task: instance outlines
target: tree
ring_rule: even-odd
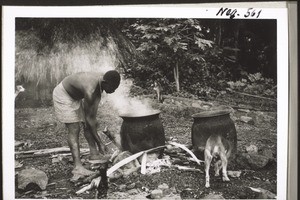
[[[184,70],[189,70],[189,67],[192,63],[200,65],[205,61],[203,57],[205,50],[212,47],[213,41],[204,39],[206,31],[198,19],[138,19],[128,29],[124,31],[127,35],[137,47],[137,50],[143,53],[148,60],[146,64],[158,69],[160,72],[162,67],[162,70],[172,71],[177,91],[180,91],[180,73],[184,67]]]

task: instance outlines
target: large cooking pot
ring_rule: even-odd
[[[158,110],[154,110],[146,113],[141,114],[127,113],[121,114],[120,116],[123,120],[120,133],[121,137],[121,144],[124,151],[128,150],[132,153],[136,153],[145,150],[153,148],[158,146],[165,145],[165,137],[164,130],[163,126],[159,117],[160,111]]]
[[[233,121],[230,117],[230,110],[215,110],[205,111],[192,115],[194,121],[192,127],[192,142],[195,152],[199,153],[200,157],[202,156],[204,151],[207,139],[213,134],[219,134],[228,139],[233,146],[232,153],[232,157],[234,157],[237,149],[237,135],[235,125]]]

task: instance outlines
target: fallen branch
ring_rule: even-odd
[[[261,111],[265,112],[265,111],[269,112],[272,110],[268,109],[261,109],[255,108],[251,106],[248,106],[244,105],[246,106],[242,105],[244,106],[234,105],[230,105],[230,102],[222,100],[218,100],[224,104],[228,104],[228,106],[234,109],[247,109],[251,111],[252,110],[257,111]]]
[[[237,91],[230,90],[231,92],[242,95],[247,96],[249,96],[262,99],[270,100],[276,102],[278,101],[275,99],[270,98],[257,95],[250,94],[241,92],[237,92]]]
[[[187,167],[185,166],[176,165],[171,167],[175,167],[175,168],[180,170],[187,171],[198,172],[202,173],[204,172],[199,169]]]
[[[53,183],[50,183],[46,186],[48,187],[53,186],[57,184],[56,182],[51,182]]]
[[[201,162],[205,162],[201,160],[200,160],[195,156],[193,152],[188,149],[187,147],[181,144],[174,142],[170,142],[168,143],[177,147],[181,148],[190,154],[195,161],[196,161],[199,166]]]
[[[45,149],[33,150],[27,151],[15,152],[16,155],[29,155],[27,154],[36,155],[47,155],[55,153],[68,153],[70,152],[70,148],[68,147],[58,147],[56,148]],[[84,153],[89,151],[89,149],[85,148],[81,148],[80,151]]]
[[[34,197],[39,199],[43,199],[43,198],[51,196],[55,196],[67,193],[64,191],[63,192],[51,193],[47,194],[35,195]]]
[[[249,187],[251,190],[260,194],[259,197],[259,199],[276,199],[277,197],[277,195],[267,190],[260,188],[255,188]]]
[[[146,174],[146,167],[147,157],[147,153],[144,153],[142,158],[141,165],[141,174]]]
[[[29,150],[31,151],[27,151],[15,152],[16,155],[23,154],[33,154],[39,150]]]
[[[70,148],[68,147],[61,147],[61,148],[45,149],[40,150],[34,153],[36,155],[46,155],[56,153],[65,153],[70,152]],[[81,149],[82,152],[90,151],[88,149]]]
[[[194,160],[194,159],[190,157],[186,159],[188,160],[186,161],[189,161],[197,163],[198,162]],[[200,162],[204,162],[202,161],[200,160]],[[181,158],[183,157],[178,157]]]
[[[47,156],[47,155],[38,154],[40,155],[31,154],[26,154],[24,155],[20,154],[22,155],[17,155],[17,157],[15,158],[22,159],[31,158],[35,158]]]
[[[15,147],[19,147],[24,145],[26,143],[23,141],[15,141]]]
[[[70,153],[58,153],[60,154],[55,154],[51,155],[51,158],[55,158],[60,156],[64,157],[71,156],[73,155]],[[87,152],[82,152],[81,151],[80,156],[88,155],[89,154],[89,150],[85,151]]]
[[[15,160],[15,169],[21,168],[23,165],[22,161],[20,162],[17,160]]]
[[[212,106],[214,104],[207,102],[205,102],[196,98],[197,97],[193,98],[190,98],[180,97],[168,95],[161,95],[163,99],[169,99],[177,101],[184,101],[184,102],[188,100],[190,101],[194,101],[197,100],[201,102],[201,104],[206,105]],[[154,98],[157,96],[155,95],[149,94],[151,95],[142,95],[143,98]]]
[[[58,153],[60,154],[55,154],[51,155],[51,158],[56,158],[60,156],[65,157],[73,155],[70,153]]]
[[[189,101],[194,100],[198,100],[195,98],[196,99],[188,98],[180,97],[168,95],[162,95],[162,98],[165,99],[170,99],[178,101],[184,101],[191,100]],[[203,103],[202,100],[201,102]]]

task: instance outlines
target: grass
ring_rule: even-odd
[[[91,71],[100,72],[105,71],[109,68],[115,68],[120,62],[117,58],[117,47],[113,40],[108,40],[108,46],[103,46],[102,42],[103,40],[100,35],[96,35],[89,40],[83,42],[71,43],[71,44],[60,42],[54,43],[54,46],[49,50],[41,50],[41,43],[34,32],[28,31],[16,31],[16,57],[15,76],[16,82],[33,82],[37,85],[41,84],[41,85],[54,88],[65,76],[76,72],[85,71]]]

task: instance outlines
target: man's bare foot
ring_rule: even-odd
[[[83,178],[87,176],[89,176],[95,173],[96,173],[96,172],[88,170],[83,167],[77,167],[72,170],[73,178],[72,176],[71,181],[74,181],[72,182],[79,180],[77,179]]]

